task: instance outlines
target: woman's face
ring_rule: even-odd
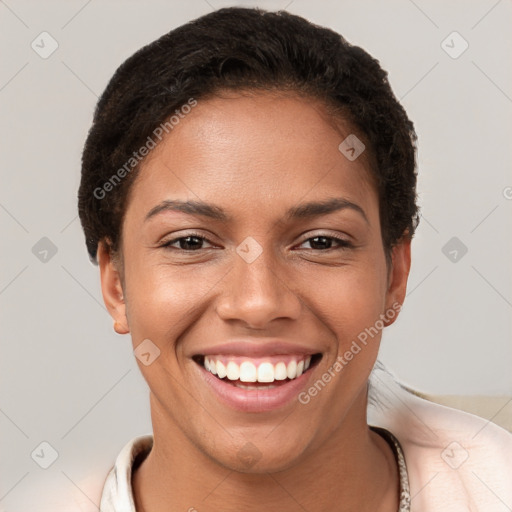
[[[396,315],[397,304],[403,301],[409,265],[409,243],[399,244],[393,251],[393,264],[387,268],[380,227],[378,197],[371,180],[365,151],[353,161],[340,151],[339,144],[354,131],[346,124],[336,128],[319,102],[291,96],[260,93],[249,95],[234,94],[201,101],[149,156],[132,188],[122,230],[122,268],[119,272],[103,248],[99,254],[104,297],[120,332],[130,332],[139,356],[139,366],[150,388],[155,441],[163,444],[165,438],[182,439],[183,445],[232,470],[259,472],[284,469],[328,448],[344,433],[345,442],[366,424],[366,383],[377,356],[384,314],[393,309],[389,324]],[[294,364],[310,360],[308,370],[294,378]],[[339,201],[334,208],[304,207],[309,203],[333,203]],[[203,366],[206,355],[211,366],[216,375]],[[223,366],[233,380],[222,378]],[[189,202],[197,206],[172,207]],[[240,370],[245,382],[236,379]]]

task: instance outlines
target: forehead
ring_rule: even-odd
[[[147,158],[134,185],[131,203],[147,211],[160,200],[178,197],[185,199],[222,200],[227,210],[230,206],[229,200],[240,200],[237,206],[266,209],[270,206],[295,204],[304,197],[309,200],[342,195],[345,199],[366,203],[376,199],[367,151],[352,161],[338,147],[348,137],[364,138],[360,133],[356,133],[348,123],[329,115],[326,108],[320,101],[301,96],[260,92],[248,94],[225,92],[220,95],[198,101],[197,106],[181,118],[179,122]]]

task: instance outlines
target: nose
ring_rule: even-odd
[[[216,310],[220,318],[226,321],[239,321],[247,327],[255,329],[264,329],[273,321],[279,319],[298,319],[302,306],[301,301],[298,296],[291,288],[289,272],[283,272],[269,249],[263,251],[257,259],[249,263],[235,253],[233,267],[223,280],[223,289],[218,301]]]

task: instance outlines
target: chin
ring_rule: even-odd
[[[239,435],[235,439],[228,437],[223,447],[216,442],[214,452],[206,447],[206,453],[221,466],[236,472],[250,474],[260,474],[280,472],[295,466],[307,448],[305,441],[308,435],[295,428],[290,433],[287,428],[272,426],[266,429],[261,428],[257,433],[252,426],[249,435],[245,432]]]

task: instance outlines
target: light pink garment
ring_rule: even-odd
[[[396,436],[403,450],[409,479],[411,500],[411,512],[512,512],[512,434],[484,419],[421,399],[402,388],[388,373],[379,366],[374,371],[371,378],[370,404],[368,410],[368,423],[388,430]],[[123,448],[105,482],[101,502],[101,512],[135,512],[131,486],[131,472],[133,459],[136,454],[149,449],[152,444],[152,435],[136,437]]]
[[[424,400],[406,391],[379,366],[373,373],[371,381],[381,405],[369,406],[368,421],[390,430],[398,439],[403,449],[408,471],[411,495],[411,512],[512,512],[512,434],[493,423],[476,416]]]

